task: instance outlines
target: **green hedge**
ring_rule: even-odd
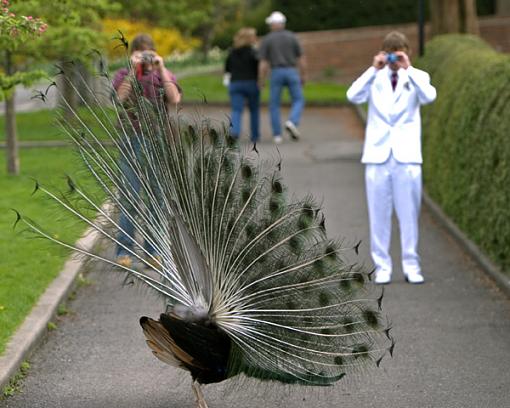
[[[423,141],[425,186],[430,195],[468,236],[505,271],[510,272],[510,55],[498,53],[477,37],[462,35],[447,35],[437,37],[427,44],[426,55],[417,64],[430,73],[438,92],[437,100],[423,110],[424,118],[424,136]]]

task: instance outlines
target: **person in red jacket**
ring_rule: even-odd
[[[135,232],[134,211],[128,198],[131,194],[138,193],[141,188],[141,181],[136,177],[133,167],[133,159],[144,165],[141,155],[140,140],[141,136],[140,125],[137,119],[130,111],[129,106],[135,96],[135,92],[133,88],[135,82],[141,85],[139,89],[143,96],[154,104],[158,104],[158,98],[162,97],[168,113],[175,109],[181,98],[181,89],[177,84],[175,76],[165,67],[163,58],[157,53],[152,38],[147,34],[139,34],[131,41],[130,56],[130,68],[123,68],[116,72],[113,81],[113,86],[120,101],[124,104],[135,134],[132,137],[132,154],[121,154],[119,166],[126,181],[126,192],[121,197],[122,207],[119,218],[119,232],[117,237],[118,243],[116,251],[117,262],[129,268],[132,264],[132,258],[130,252],[132,250]],[[145,239],[145,248],[148,258],[154,261],[157,257],[151,244]]]

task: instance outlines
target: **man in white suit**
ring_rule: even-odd
[[[422,179],[421,128],[420,105],[433,102],[436,97],[436,90],[430,83],[430,77],[426,72],[412,67],[408,56],[409,48],[407,38],[399,32],[391,32],[384,38],[382,50],[373,59],[373,63],[351,86],[347,92],[348,99],[353,103],[358,104],[368,102],[368,115],[362,161],[365,165],[366,190],[370,225],[371,253],[376,269],[375,282],[379,284],[391,283],[392,269],[392,261],[389,253],[392,211],[394,207],[399,222],[402,254],[402,268],[407,281],[414,284],[424,283],[418,252],[418,223],[421,201]]]

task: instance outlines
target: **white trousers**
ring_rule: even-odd
[[[366,190],[369,216],[370,232],[370,246],[372,259],[377,269],[392,274],[392,262],[389,252],[391,238],[392,216],[394,207],[398,219],[400,231],[402,258],[402,267],[404,274],[420,272],[420,261],[418,253],[418,223],[420,210],[422,190],[422,173],[421,164],[399,163],[391,154],[389,159],[383,164],[366,164],[365,172]]]

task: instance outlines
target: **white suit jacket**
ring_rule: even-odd
[[[422,163],[421,144],[421,128],[420,105],[430,103],[436,99],[436,90],[430,83],[430,76],[425,72],[411,66],[406,70],[401,68],[398,72],[398,82],[394,92],[391,85],[391,70],[387,66],[379,70],[374,67],[367,69],[351,86],[347,92],[347,98],[353,103],[357,104],[368,102],[368,114],[362,159],[362,163],[384,163],[392,152],[395,159],[402,163]]]

